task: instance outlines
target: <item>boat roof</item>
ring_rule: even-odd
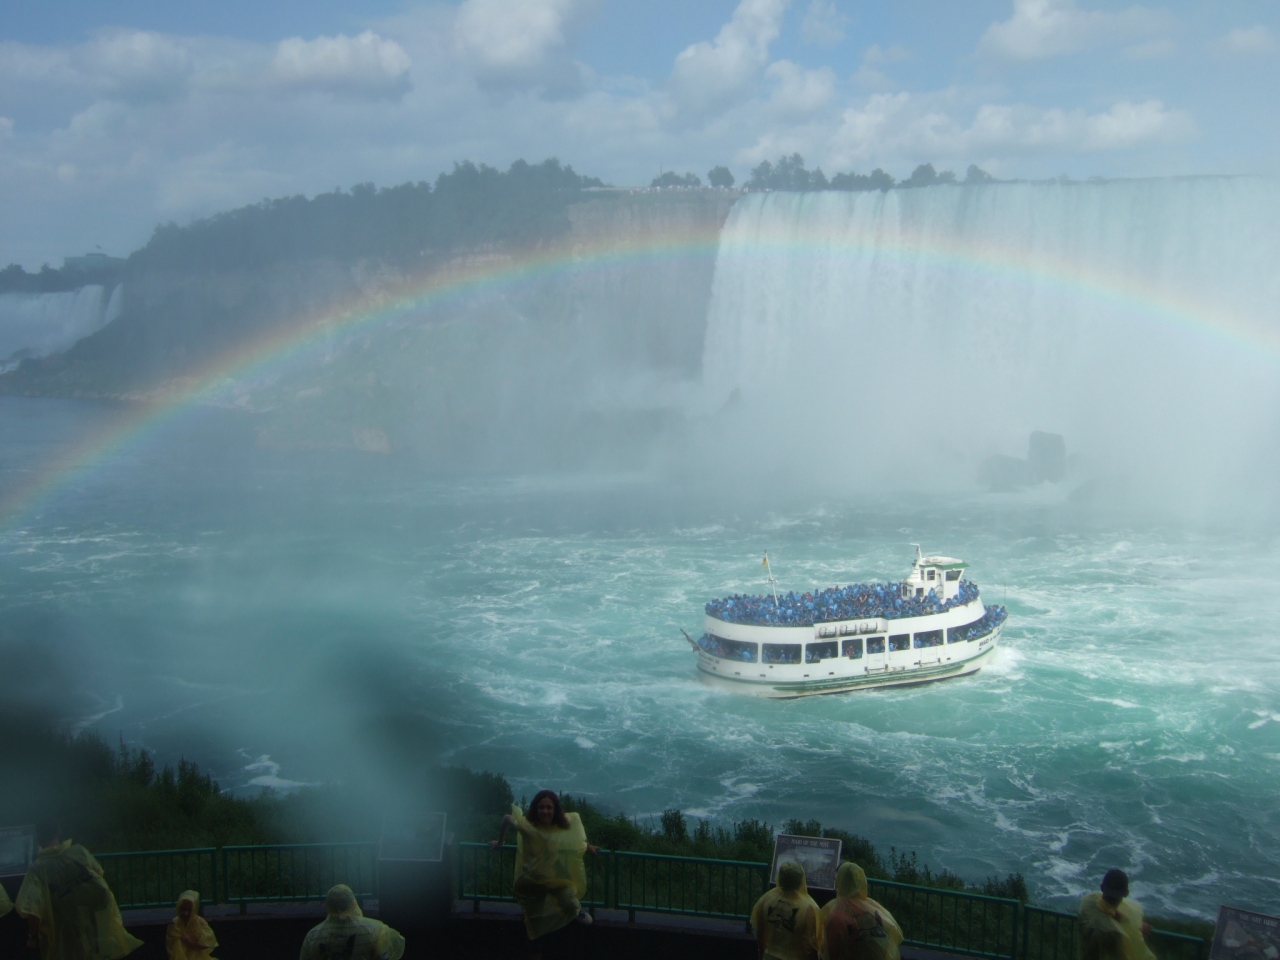
[[[940,567],[946,569],[962,569],[967,568],[967,564],[963,561],[957,558],[942,556],[929,556],[921,559],[919,563],[923,566],[929,566]]]

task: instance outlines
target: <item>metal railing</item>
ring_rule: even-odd
[[[197,890],[210,902],[216,902],[219,891],[219,857],[217,848],[193,849],[99,854],[96,858],[103,868],[104,876],[121,908],[143,908],[175,905],[180,894],[189,889]]]
[[[902,930],[906,944],[950,951],[996,960],[1013,960],[1017,956],[1022,905],[1019,901],[949,890],[922,887],[883,880],[869,880],[869,894],[891,912]]]
[[[311,901],[323,899],[329,888],[338,882],[350,885],[359,900],[377,896],[376,847],[371,843],[347,843],[228,847],[99,854],[97,858],[103,867],[105,877],[122,909],[138,909],[174,905],[182,892],[191,888],[201,893],[204,904],[231,903]]]
[[[341,882],[350,886],[358,899],[377,896],[376,846],[371,843],[345,843],[341,844],[316,844],[225,847],[221,849],[223,886],[221,902],[232,903],[309,901],[323,899],[330,887]]]
[[[334,883],[347,883],[361,900],[379,895],[376,847],[371,843],[348,843],[226,847],[99,854],[105,877],[122,909],[172,906],[186,888],[200,891],[205,903],[289,902],[321,900]],[[1013,900],[871,879],[868,892],[892,913],[904,932],[904,943],[992,960],[1075,960],[1078,956],[1078,922],[1075,914],[1025,905]],[[585,858],[588,887],[582,906],[626,910],[633,922],[638,911],[747,921],[756,899],[767,889],[769,864],[604,850]],[[515,846],[492,849],[486,843],[463,843],[455,845],[455,897],[472,901],[477,912],[482,901],[513,901]],[[1199,937],[1153,929],[1148,940],[1160,960],[1208,960],[1209,942]]]
[[[704,859],[615,851],[610,854],[613,864],[610,906],[628,910],[632,922],[637,911],[744,920],[748,917],[755,902],[768,886],[769,864],[763,863]]]

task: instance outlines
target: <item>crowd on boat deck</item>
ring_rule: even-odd
[[[776,626],[811,626],[818,623],[875,618],[895,619],[940,613],[976,599],[979,593],[977,585],[967,580],[960,580],[958,596],[943,602],[933,588],[917,598],[914,585],[907,583],[908,596],[904,596],[904,582],[856,584],[803,594],[792,592],[776,595],[735,595],[710,601],[705,608],[707,614],[729,623]]]

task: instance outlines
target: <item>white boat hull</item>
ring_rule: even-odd
[[[910,649],[865,656],[856,660],[834,658],[816,663],[784,664],[744,663],[716,657],[704,651],[698,653],[698,670],[703,680],[716,687],[773,699],[794,699],[799,697],[848,693],[862,690],[923,684],[974,674],[988,661],[998,644],[1003,628],[1001,623],[985,636],[927,649]]]

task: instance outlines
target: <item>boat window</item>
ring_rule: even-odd
[[[936,571],[933,569],[928,569],[926,579],[932,581],[936,579]]]
[[[917,648],[922,648],[938,646],[943,643],[943,630],[933,630],[929,631],[919,632],[914,635],[914,646]]]
[[[770,664],[799,664],[801,660],[801,644],[773,644],[765,643],[763,645],[762,662]]]
[[[985,613],[984,616],[964,626],[948,629],[947,634],[949,643],[975,640],[983,636],[991,630],[991,626]]]
[[[867,638],[866,643],[866,650],[868,654],[881,654],[885,652],[885,636]]]
[[[949,570],[945,572],[945,580],[951,582],[956,581],[960,579],[962,571],[958,569],[953,570]]]
[[[724,659],[747,663],[753,663],[757,661],[759,644],[726,639],[708,634],[703,634],[699,641],[699,646],[710,655]]]
[[[903,634],[901,635],[892,635],[888,638],[890,651],[898,651],[910,649],[910,634]]]
[[[843,641],[843,656],[852,659],[860,659],[863,655],[863,640],[860,638]],[[883,638],[872,638],[880,643],[880,652],[883,652]],[[871,641],[867,641],[869,646]]]
[[[827,641],[807,644],[805,651],[805,663],[816,663],[826,659],[838,657],[838,641]]]
[[[916,597],[922,597],[924,592],[922,588],[916,588],[915,593]]]

